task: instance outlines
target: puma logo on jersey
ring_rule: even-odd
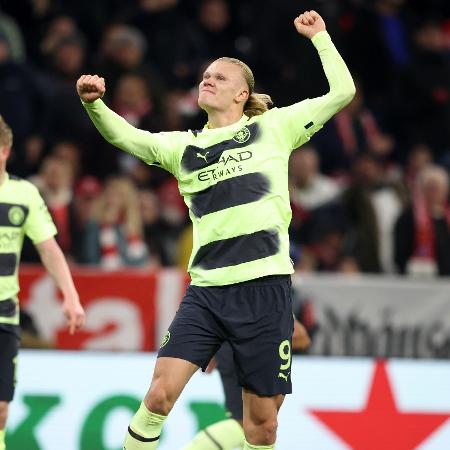
[[[206,163],[208,162],[206,157],[209,153],[209,151],[207,152],[203,155],[203,154],[197,152],[196,155],[199,159],[200,158],[204,159]]]

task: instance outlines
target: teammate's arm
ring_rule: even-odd
[[[75,288],[70,271],[63,253],[60,248],[55,239],[53,237],[35,245],[38,251],[43,264],[54,281],[63,294],[63,311],[68,323],[69,329],[71,334],[80,329],[84,323],[85,319],[85,314],[83,308],[80,303],[78,294]]]
[[[101,99],[106,91],[104,78],[94,75],[82,75],[78,80],[76,86],[77,92],[89,116],[97,129],[106,140],[113,145],[141,159],[149,164],[157,163],[173,173],[177,167],[177,150],[181,145],[182,132],[152,133],[134,127],[124,119],[109,108],[105,104]]]

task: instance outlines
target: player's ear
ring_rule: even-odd
[[[248,100],[249,96],[249,92],[248,89],[242,89],[235,98],[236,103],[244,103]]]
[[[5,146],[1,146],[0,149],[0,157],[5,160],[9,157],[11,150],[9,147]]]

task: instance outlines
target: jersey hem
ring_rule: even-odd
[[[224,281],[223,280],[209,281],[196,280],[194,276],[192,279],[190,284],[193,286],[205,287],[220,286],[226,286],[253,280],[263,277],[273,275],[290,275],[294,273],[293,269],[289,270],[284,270],[276,271],[270,270],[262,271],[256,274],[246,276],[238,277]]]

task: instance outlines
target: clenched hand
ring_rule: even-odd
[[[76,86],[77,92],[81,99],[85,102],[90,103],[100,98],[102,98],[106,91],[105,82],[104,78],[100,77],[96,75],[82,75],[78,80]]]
[[[307,11],[295,18],[294,23],[298,33],[310,39],[316,34],[321,31],[326,30],[325,22],[322,18],[317,12],[312,10],[313,11]]]

